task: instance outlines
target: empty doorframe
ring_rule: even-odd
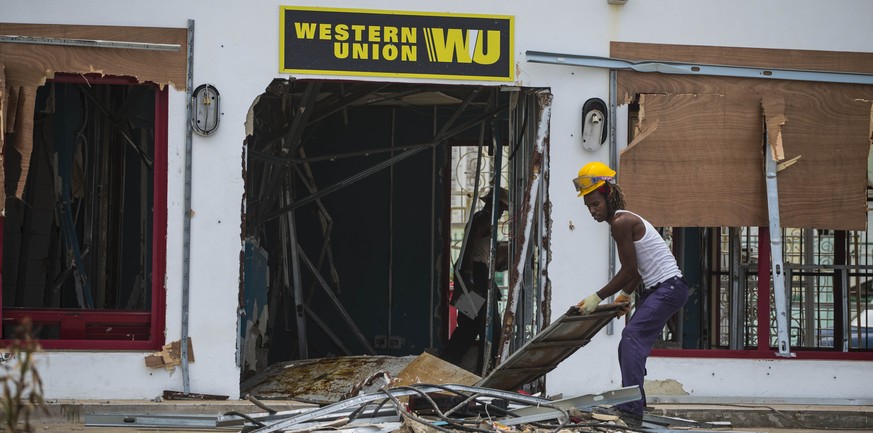
[[[519,254],[524,249],[515,234],[524,198],[529,198],[530,168],[542,104],[541,91],[534,89],[504,91],[495,87],[276,79],[252,105],[247,126],[244,283],[241,292],[241,307],[246,311],[240,327],[243,379],[269,364],[287,360],[361,354],[405,355],[439,351],[448,337],[449,316],[448,295],[451,265],[458,252],[457,223],[459,207],[468,210],[472,191],[458,186],[458,156],[481,146],[488,161],[500,150],[504,156],[501,184],[510,190],[514,207],[501,232]],[[538,291],[519,306],[533,311],[518,316],[534,321],[543,319],[537,299],[542,300],[542,279],[525,275],[527,291]],[[543,229],[535,231],[538,245],[512,261],[531,263],[538,273],[542,266]],[[484,172],[480,191],[486,191],[494,175]],[[465,200],[457,191],[471,193]]]

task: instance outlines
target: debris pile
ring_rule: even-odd
[[[675,429],[700,428],[694,421],[646,415],[640,420],[611,412],[611,406],[641,399],[640,388],[633,386],[606,392],[553,400],[519,391],[515,392],[488,387],[488,381],[425,353],[417,357],[352,357],[303,361],[274,367],[268,372],[243,384],[244,398],[253,404],[253,414],[240,410],[212,416],[175,414],[85,415],[85,425],[100,426],[204,428],[245,433],[287,432],[296,433],[328,432],[355,433],[516,432],[533,433],[558,432],[613,432],[628,431],[661,433]],[[305,402],[308,406],[279,411],[260,399],[277,398]],[[497,383],[510,379],[505,375],[492,378]]]
[[[385,385],[378,391],[354,396],[329,405],[305,411],[277,412],[243,415],[231,414],[220,417],[216,425],[222,427],[244,424],[241,432],[254,433],[283,432],[345,431],[351,433],[399,431],[405,433],[426,433],[455,431],[542,432],[566,429],[592,431],[619,431],[627,429],[628,425],[618,416],[594,413],[595,406],[616,404],[640,399],[639,389],[632,387],[597,395],[588,395],[565,400],[554,401],[521,393],[488,388],[454,384],[436,385],[419,384],[391,387],[392,381],[386,373],[380,378]]]

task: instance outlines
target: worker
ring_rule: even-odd
[[[682,308],[688,297],[688,284],[684,279],[670,250],[653,225],[640,216],[626,210],[622,191],[615,181],[616,172],[601,162],[591,162],[582,167],[573,182],[594,221],[608,223],[617,247],[621,268],[607,284],[577,304],[580,314],[591,314],[602,300],[618,293],[614,303],[631,302],[642,280],[643,286],[635,312],[623,330],[618,349],[618,357],[622,379],[622,386],[638,386],[643,399],[613,407],[623,419],[630,419],[637,423],[641,421],[645,405],[644,378],[646,371],[646,360],[669,318]],[[629,311],[629,307],[618,314],[620,316]]]
[[[484,202],[483,208],[474,214],[466,234],[466,242],[462,256],[455,265],[463,281],[455,281],[452,303],[453,306],[464,292],[459,285],[463,284],[466,289],[486,299],[489,287],[494,285],[490,283],[489,259],[491,250],[494,190],[493,188],[480,199]],[[484,302],[474,319],[459,312],[457,320],[457,326],[442,353],[442,359],[460,366],[465,355],[479,337],[484,340],[486,317],[485,310],[486,306]],[[499,242],[495,259],[495,270],[506,270],[508,245],[504,242]],[[498,199],[497,220],[509,209],[509,195],[506,189],[498,188]],[[500,319],[496,311],[492,311],[492,324],[495,337],[500,329]],[[476,366],[462,366],[471,370],[482,368],[480,356]],[[501,296],[499,290],[493,290],[492,294],[498,301]],[[496,355],[496,343],[491,347]]]

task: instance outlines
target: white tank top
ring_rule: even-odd
[[[632,212],[624,210],[619,210],[615,213],[625,212],[638,217],[643,223],[645,228],[645,232],[642,238],[634,243],[636,254],[638,271],[642,278],[645,288],[650,288],[655,285],[668,279],[677,276],[682,276],[675,258],[665,242],[654,227],[647,220]]]

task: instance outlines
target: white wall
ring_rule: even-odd
[[[551,88],[554,95],[551,126],[552,261],[549,273],[554,290],[553,311],[560,313],[606,283],[608,229],[589,218],[569,181],[583,164],[592,160],[608,160],[607,148],[591,153],[581,150],[579,124],[582,104],[590,97],[608,98],[608,79],[606,71],[527,63],[524,54],[528,50],[607,56],[611,40],[642,42],[871,52],[873,3],[866,0],[827,2],[808,0],[736,1],[692,0],[629,1],[625,6],[609,6],[605,0],[567,0],[543,2],[446,0],[411,2],[398,0],[281,2],[217,0],[202,2],[155,0],[145,2],[93,0],[73,2],[42,0],[3,0],[2,22],[185,27],[188,18],[196,20],[194,86],[208,81],[219,89],[223,114],[219,131],[211,137],[194,137],[190,332],[198,362],[191,364],[191,392],[237,395],[239,371],[235,364],[237,290],[239,286],[240,214],[243,189],[241,161],[245,114],[253,100],[278,73],[278,14],[280,5],[309,4],[319,6],[515,15],[515,52],[519,85]],[[860,373],[870,363],[783,360],[769,361],[652,358],[649,363],[649,380],[676,380],[691,396],[871,397],[873,376]],[[142,352],[57,352],[45,356],[43,372],[48,398],[152,398],[165,389],[182,390],[181,374],[144,368]],[[184,93],[173,89],[170,99],[167,283],[167,341],[180,337],[180,317],[185,105]],[[603,333],[548,375],[549,392],[575,395],[617,388],[620,382],[615,352],[621,327],[617,322],[614,336]],[[823,373],[836,369],[840,374]]]

